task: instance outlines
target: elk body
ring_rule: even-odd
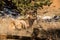
[[[25,23],[27,22],[23,20],[15,20],[14,25],[16,26],[14,27],[18,29],[18,30],[23,28],[26,29],[29,27],[29,24]]]

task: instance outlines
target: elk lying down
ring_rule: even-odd
[[[20,29],[24,28],[25,29],[26,29],[30,26],[23,20],[16,20],[15,23],[15,28],[19,30]]]
[[[17,20],[17,19],[13,21],[13,23],[15,27],[15,29],[19,30],[23,29],[27,29],[29,26],[30,25],[25,22],[27,21],[21,20]]]

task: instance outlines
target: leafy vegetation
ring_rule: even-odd
[[[15,9],[19,11],[22,15],[26,15],[27,12],[31,10],[34,11],[36,11],[35,14],[36,12],[37,14],[37,10],[39,7],[43,8],[43,5],[48,5],[49,7],[52,2],[49,1],[51,0],[9,0],[11,1],[7,0],[1,0],[0,3],[0,5],[5,5],[6,6],[5,4],[8,4],[12,6],[13,7],[15,7]],[[7,2],[8,3],[6,3],[6,2]],[[10,3],[9,4],[9,2],[10,2]],[[15,6],[13,6],[13,5],[14,5]],[[0,6],[0,7],[1,7],[2,6]]]

